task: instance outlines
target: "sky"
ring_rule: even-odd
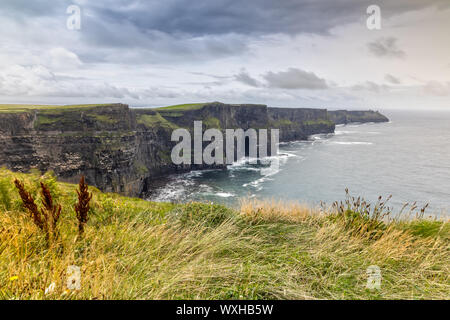
[[[309,107],[335,109],[450,109],[450,0],[329,0],[177,0],[153,1],[116,0],[111,1],[63,0],[2,0],[0,4],[0,103],[69,104],[123,102],[133,106],[154,107],[185,103],[220,101],[227,103],[249,103],[266,104],[273,107]],[[372,4],[380,7],[381,29],[367,28],[367,9]],[[80,9],[79,29],[72,27],[76,11],[67,11],[72,4]]]

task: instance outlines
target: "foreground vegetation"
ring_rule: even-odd
[[[0,169],[0,298],[5,299],[448,299],[450,290],[449,223],[420,217],[407,221],[386,221],[384,204],[369,208],[362,200],[354,199],[327,209],[310,209],[300,205],[272,202],[243,201],[239,210],[232,210],[219,205],[194,203],[184,204],[155,203],[102,193],[90,186],[93,195],[90,205],[89,217],[81,234],[75,208],[79,199],[75,185],[60,183],[50,174],[19,174]],[[23,204],[13,182],[16,177],[37,202],[41,203],[40,182],[44,183],[52,196],[55,208],[60,203],[62,208],[57,226],[58,231],[52,241],[34,224]],[[383,277],[380,290],[367,289],[367,268],[372,265],[379,266]],[[67,290],[67,268],[72,265],[81,267],[81,290]]]

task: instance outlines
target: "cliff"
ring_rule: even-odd
[[[356,111],[339,110],[335,111],[328,111],[329,116],[330,120],[336,124],[359,123],[365,123],[372,122],[376,123],[383,122],[387,122],[390,120],[385,116],[380,113],[381,112],[371,110],[367,111]]]
[[[304,140],[310,135],[324,133],[333,133],[335,129],[335,124],[330,120],[326,109],[288,108],[268,108],[269,123],[271,127],[280,129],[280,142]]]
[[[131,109],[125,104],[69,106],[0,106],[0,166],[4,166],[11,170],[25,172],[35,168],[43,172],[51,170],[63,181],[76,182],[82,173],[86,176],[88,183],[108,192],[115,192],[127,195],[140,195],[148,191],[153,179],[169,174],[197,169],[222,168],[225,166],[189,165],[174,165],[170,157],[172,149],[176,143],[171,141],[172,130],[180,127],[192,129],[194,120],[202,120],[205,128],[243,128],[280,128],[280,141],[288,141],[306,139],[308,135],[334,132],[334,125],[325,109],[304,109],[270,108],[264,105],[232,105],[216,103],[175,106],[156,109]],[[337,114],[332,112],[332,118],[337,118]],[[346,115],[346,120],[355,119]]]

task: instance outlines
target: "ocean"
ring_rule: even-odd
[[[251,198],[293,201],[317,207],[321,202],[330,205],[335,201],[345,200],[345,189],[348,188],[352,196],[360,196],[374,203],[380,195],[385,198],[392,194],[389,204],[395,213],[399,211],[404,204],[417,202],[419,208],[429,203],[427,214],[435,216],[445,216],[450,214],[450,112],[442,111],[388,111],[383,112],[392,121],[385,123],[353,124],[337,126],[335,134],[311,136],[308,141],[299,141],[280,144],[279,161],[279,170],[268,170],[267,166],[254,165],[241,161],[224,170],[193,171],[185,174],[170,176],[165,185],[157,189],[149,196],[148,200],[177,202],[196,201],[221,203],[231,206],[237,206],[242,198]]]

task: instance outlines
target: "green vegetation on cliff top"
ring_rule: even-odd
[[[315,120],[312,120],[304,121],[303,124],[308,126],[321,125],[333,126],[336,124],[333,121],[325,119],[319,119]]]
[[[0,113],[26,112],[35,110],[38,111],[54,111],[61,110],[61,111],[68,110],[74,110],[86,108],[90,108],[104,106],[115,105],[113,104],[91,104],[69,105],[44,105],[22,104],[0,104]]]
[[[200,109],[206,105],[208,103],[192,103],[190,104],[185,104],[175,105],[157,108],[154,110],[161,111],[179,111],[196,110]]]
[[[418,218],[411,221],[382,222],[372,215],[368,216],[350,209],[340,214],[330,209],[319,210],[295,204],[247,200],[237,209],[230,209],[219,205],[195,203],[180,204],[158,203],[103,193],[94,188],[89,188],[94,194],[84,237],[77,239],[77,225],[73,206],[77,201],[76,186],[59,182],[51,175],[13,173],[3,169],[0,173],[0,299],[448,299],[450,290],[449,222]],[[55,201],[62,205],[58,239],[48,247],[45,237],[30,219],[12,183],[14,178],[21,179],[40,205],[39,181],[44,181],[49,187]],[[80,290],[67,290],[67,266],[80,266],[82,275]],[[367,289],[367,268],[373,265],[380,267],[382,278],[380,290]]]
[[[178,128],[178,126],[164,118],[158,113],[157,113],[153,115],[147,114],[141,114],[137,116],[137,123],[145,125],[147,127],[152,127],[159,126],[170,129],[174,129]]]

